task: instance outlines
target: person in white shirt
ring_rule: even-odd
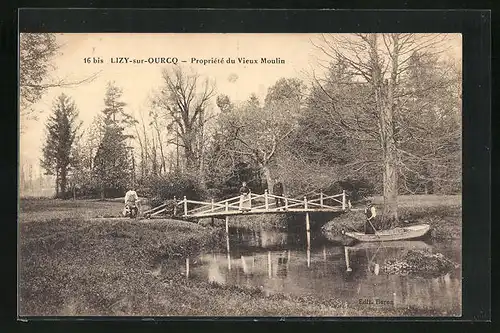
[[[135,190],[130,190],[126,192],[124,200],[125,202],[125,206],[123,214],[125,217],[127,214],[128,210],[133,209],[135,209],[135,214],[136,216],[139,210],[138,206],[139,198]]]
[[[139,199],[137,194],[136,191],[132,190],[130,190],[126,192],[125,197],[125,204],[132,203],[134,203],[138,201]]]
[[[374,221],[377,216],[377,212],[375,207],[373,203],[369,202],[365,210],[366,217],[367,219],[365,223],[365,234],[375,234],[376,230],[375,230],[373,225]]]

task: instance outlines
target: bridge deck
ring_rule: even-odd
[[[277,209],[252,209],[249,211],[232,210],[228,211],[210,212],[204,212],[196,213],[185,215],[185,217],[195,217],[199,218],[220,217],[236,215],[245,215],[268,214],[272,213],[275,214],[297,213],[314,212],[340,212],[344,211],[341,206],[337,208],[312,208],[308,209],[302,208]]]
[[[250,194],[246,197],[242,198],[238,196],[217,202],[213,201],[209,202],[190,200],[185,197],[180,201],[175,202],[173,214],[176,215],[182,210],[182,216],[186,218],[200,218],[223,217],[238,215],[279,214],[296,213],[307,213],[322,212],[327,213],[344,212],[351,209],[351,203],[347,199],[345,191],[340,194],[325,196],[322,192],[315,198],[308,198],[304,196],[303,200],[270,194],[266,191],[262,194]],[[153,217],[166,212],[166,203],[144,213],[149,217]],[[250,210],[242,210],[241,207],[250,207]],[[240,200],[246,204],[240,207]],[[281,206],[277,207],[278,201],[281,201]]]

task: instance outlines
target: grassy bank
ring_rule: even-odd
[[[103,315],[113,316],[128,315],[157,316],[354,316],[378,315],[385,316],[410,314],[434,315],[425,309],[360,308],[357,304],[342,303],[338,300],[321,301],[315,298],[278,295],[268,295],[258,288],[245,288],[188,280],[184,274],[185,258],[195,256],[202,251],[223,245],[226,239],[221,233],[222,228],[208,228],[192,223],[167,219],[138,221],[116,218],[93,218],[97,216],[116,215],[123,204],[110,202],[80,202],[49,200],[22,201],[19,217],[20,247],[19,280],[20,314],[44,316]],[[251,223],[242,219],[240,223]]]
[[[352,304],[342,303],[337,300],[319,301],[313,298],[278,295],[267,295],[258,288],[245,288],[188,280],[183,273],[185,258],[194,254],[218,241],[219,237],[213,230],[184,222],[169,220],[159,220],[143,222],[134,222],[121,220],[79,221],[72,219],[64,219],[35,223],[21,223],[20,264],[20,315],[50,315],[65,316],[98,315],[116,316],[125,315],[160,316],[253,316],[360,316],[368,313]],[[400,310],[378,308],[373,310],[374,315],[401,315]]]
[[[87,221],[70,218],[63,218],[34,223],[20,223],[20,309],[22,315],[94,315],[131,314],[141,309],[148,311],[156,311],[154,306],[148,302],[153,296],[160,297],[164,291],[160,282],[155,278],[164,271],[168,273],[170,266],[177,267],[189,256],[194,255],[206,247],[210,247],[219,240],[216,232],[194,224],[174,220],[136,221],[121,219],[107,219]],[[174,275],[170,277],[170,282],[182,277]],[[161,274],[163,278],[168,279],[169,275]]]
[[[22,222],[35,222],[48,221],[56,219],[82,219],[84,220],[99,217],[119,217],[124,207],[123,199],[112,199],[104,201],[96,200],[71,200],[49,199],[21,199],[19,205],[19,220]],[[142,211],[150,208],[146,205],[142,205]]]
[[[399,210],[398,212],[401,225],[405,225],[425,223],[431,226],[430,236],[435,239],[461,239],[462,219],[461,199],[460,196],[400,196],[399,201]],[[341,234],[342,230],[349,231],[362,231],[364,227],[364,222],[366,218],[362,211],[354,211],[343,215],[334,219],[323,226],[322,230],[331,240],[338,241],[342,240]],[[376,206],[382,202],[380,198],[374,198],[374,202]],[[379,211],[382,209],[378,207]]]

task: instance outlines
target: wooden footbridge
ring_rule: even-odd
[[[210,202],[190,200],[185,197],[181,200],[175,202],[174,209],[174,216],[178,216],[181,211],[183,218],[222,218],[234,215],[248,215],[278,213],[306,213],[307,219],[310,212],[344,212],[351,208],[351,205],[344,190],[341,194],[327,196],[322,193],[316,193],[309,197],[304,196],[302,200],[296,198],[292,198],[270,194],[266,191],[262,194],[258,194],[250,193],[246,199],[245,205],[241,206],[241,195],[217,202],[213,200]],[[167,209],[167,204],[164,204],[143,213],[148,217],[153,217],[165,213]]]

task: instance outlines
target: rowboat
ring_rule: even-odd
[[[398,240],[396,241],[374,242],[358,242],[354,245],[349,247],[350,249],[359,250],[374,250],[383,249],[402,248],[410,250],[421,250],[430,249],[432,245],[430,245],[425,242],[421,240]]]
[[[430,226],[427,224],[421,224],[419,225],[415,225],[403,227],[399,227],[388,230],[377,231],[375,234],[367,234],[359,232],[345,232],[345,235],[352,238],[362,242],[381,242],[388,241],[407,240],[419,238],[425,236],[430,229]]]

